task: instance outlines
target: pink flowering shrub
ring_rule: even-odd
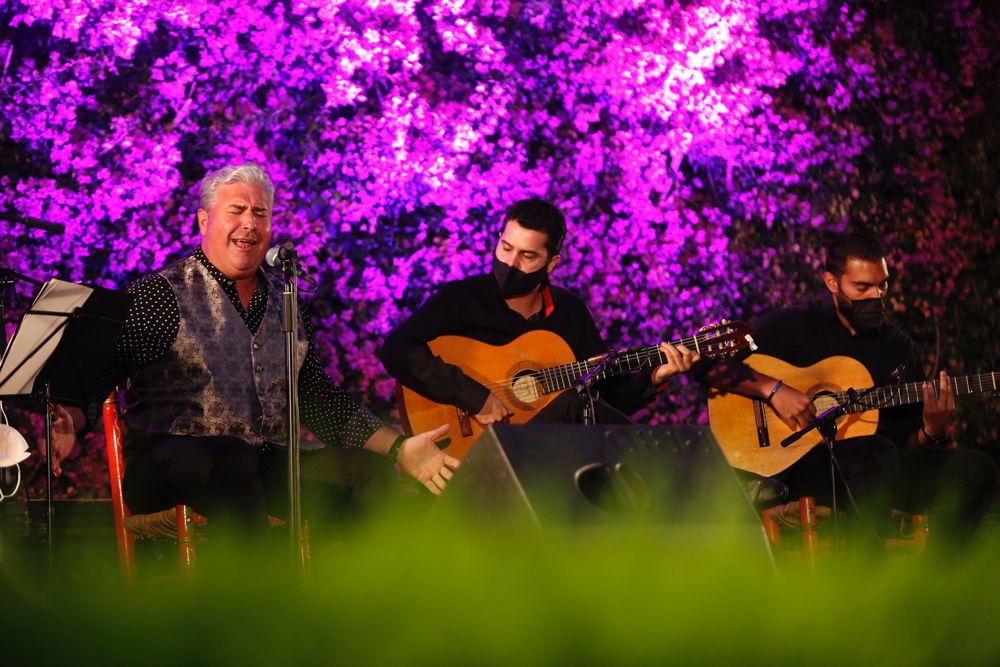
[[[893,246],[895,316],[916,335],[931,365],[966,373],[996,366],[997,343],[985,337],[996,320],[996,169],[986,163],[998,136],[986,105],[998,88],[986,75],[996,63],[996,20],[964,0],[925,4],[823,0],[698,0],[693,2],[563,1],[162,0],[13,0],[0,9],[0,202],[6,213],[66,224],[63,236],[2,222],[0,244],[7,265],[41,279],[53,276],[117,287],[175,260],[196,245],[197,183],[207,170],[248,158],[266,165],[277,182],[275,239],[295,241],[322,287],[311,297],[330,374],[388,416],[393,385],[374,355],[386,333],[443,282],[485,270],[503,208],[524,195],[547,196],[565,209],[571,225],[563,262],[553,279],[585,297],[611,345],[646,343],[687,334],[718,318],[744,317],[817,294],[822,234],[858,222],[883,233]],[[683,378],[641,418],[657,423],[704,420],[703,396]],[[995,438],[996,408],[980,401],[961,425],[969,443]]]

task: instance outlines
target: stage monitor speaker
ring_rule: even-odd
[[[756,513],[708,427],[631,425],[591,426],[554,424],[494,425],[476,441],[440,498],[440,510],[462,512],[475,517],[477,524],[527,522],[543,530],[581,526],[649,525],[670,532],[717,534],[731,528],[755,543],[764,544],[763,530]]]

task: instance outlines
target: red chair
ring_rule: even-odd
[[[767,538],[776,556],[786,557],[802,557],[810,569],[814,569],[820,546],[818,527],[820,517],[825,519],[831,516],[830,508],[816,505],[814,497],[804,497],[796,501],[785,503],[763,510],[761,516]],[[797,538],[792,545],[786,541],[782,530],[787,532],[798,531]]]
[[[122,446],[124,425],[120,415],[116,392],[112,392],[103,403],[103,416],[119,562],[126,580],[134,580],[136,573],[135,539],[176,539],[182,571],[190,576],[195,562],[195,542],[197,534],[207,525],[206,519],[184,505],[150,514],[131,515],[124,501],[122,487],[124,468]],[[298,549],[298,563],[304,570],[309,567],[311,559],[311,547],[307,522],[303,522]],[[268,517],[272,526],[283,526],[283,521],[275,517]]]
[[[810,569],[814,569],[818,558],[823,553],[832,552],[832,538],[820,539],[820,528],[832,515],[829,507],[817,505],[813,497],[804,497],[796,501],[785,503],[763,510],[761,516],[767,538],[775,554],[783,558],[803,558]],[[925,549],[928,535],[927,515],[911,514],[892,510],[892,520],[898,523],[898,536],[890,536],[885,539],[885,549],[890,552],[900,551],[918,553]],[[794,540],[786,540],[789,531],[796,535]],[[845,545],[841,542],[841,552]]]
[[[184,505],[152,514],[132,515],[124,503],[122,485],[124,466],[122,453],[123,423],[119,413],[116,393],[112,392],[103,404],[103,414],[106,444],[119,563],[126,580],[133,580],[136,574],[135,539],[176,539],[182,570],[189,574],[193,567],[195,559],[195,525],[204,525],[205,519]]]

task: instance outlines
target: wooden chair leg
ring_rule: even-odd
[[[800,523],[801,521],[803,555],[808,561],[810,568],[815,568],[819,540],[817,528],[816,507],[815,499],[811,497],[804,497],[799,499]]]
[[[311,565],[311,546],[308,522],[303,521],[299,536],[299,551],[300,567],[304,572],[308,572]]]
[[[919,514],[911,516],[914,532],[913,537],[915,550],[922,553],[925,549],[929,532],[928,519],[927,514]]]
[[[189,573],[193,570],[195,559],[194,528],[192,524],[193,517],[191,509],[184,505],[177,505],[176,510],[177,536],[180,561],[182,569]]]
[[[116,513],[115,520],[115,528],[118,558],[120,569],[124,579],[128,582],[134,581],[136,576],[136,560],[134,538],[124,525],[124,517],[119,517]]]
[[[112,392],[104,402],[102,410],[105,433],[107,458],[109,469],[110,488],[114,518],[118,558],[122,575],[126,581],[134,581],[136,573],[134,537],[125,526],[125,521],[128,516],[128,511],[124,503],[122,483],[124,468],[122,449],[122,426],[118,410],[116,393]]]
[[[897,522],[898,535],[892,534],[885,539],[885,547],[889,552],[900,551],[915,553],[920,553],[925,550],[929,532],[928,518],[926,514],[911,514],[896,510],[892,510],[892,519]]]
[[[780,547],[782,542],[780,526],[775,522],[768,510],[762,510],[761,516],[766,538],[771,545],[775,547]]]

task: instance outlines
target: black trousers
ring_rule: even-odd
[[[972,537],[996,498],[1000,476],[995,461],[983,451],[970,449],[910,448],[899,453],[899,467],[893,492],[894,507],[912,512],[928,513],[932,530],[937,534],[947,536],[952,542],[961,543]]]
[[[153,439],[138,451],[129,453],[123,483],[125,502],[133,513],[150,513],[184,503],[216,523],[246,532],[258,532],[267,528],[269,515],[284,517],[288,512],[287,451],[284,447],[269,446],[257,447],[235,437],[168,436]],[[302,513],[314,523],[348,523],[398,498],[399,493],[394,466],[386,457],[361,449],[329,447],[321,450],[301,452]]]
[[[847,489],[872,525],[880,526],[890,508],[929,514],[934,533],[959,542],[969,539],[981,523],[996,495],[1000,476],[992,459],[979,450],[926,448],[908,448],[900,452],[890,439],[876,435],[842,440],[835,443],[834,452],[839,465],[837,495],[840,510],[851,510]],[[817,446],[789,468],[774,477],[789,486],[791,498],[814,496],[819,504],[832,505],[829,451],[825,446]]]
[[[836,492],[839,510],[849,509],[849,492],[865,515],[880,516],[891,508],[892,483],[896,476],[899,463],[896,445],[890,440],[880,436],[867,436],[836,441],[834,445],[834,453],[838,464]],[[833,505],[833,492],[831,479],[829,450],[824,444],[815,447],[790,467],[773,477],[789,487],[789,497],[794,499],[809,496],[816,498],[817,503],[829,506]]]

